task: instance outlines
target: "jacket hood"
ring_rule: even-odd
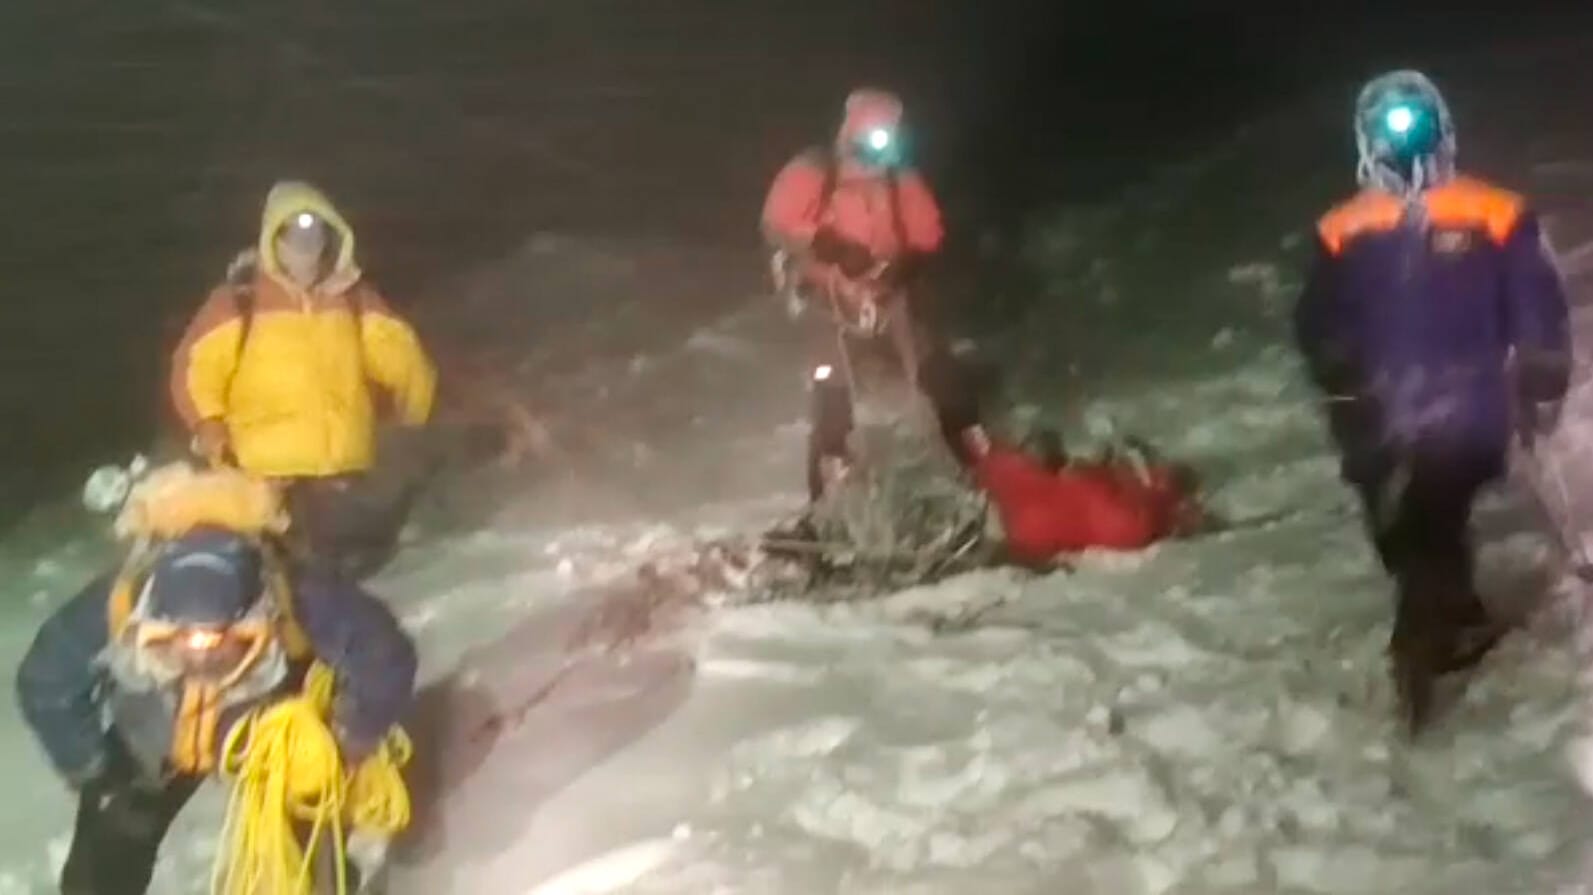
[[[899,129],[903,116],[903,106],[900,99],[893,93],[875,88],[864,88],[853,91],[847,98],[843,120],[836,138],[836,145],[843,150],[856,141],[868,130],[879,127],[895,130]]]
[[[355,233],[325,194],[306,182],[284,181],[277,184],[270,190],[265,202],[257,248],[261,270],[279,281],[287,281],[276,252],[275,234],[295,216],[307,212],[323,219],[337,236],[337,256],[331,271],[315,289],[325,292],[340,292],[357,282],[362,276],[355,259]]]
[[[1425,190],[1451,182],[1456,176],[1457,139],[1452,115],[1440,91],[1427,76],[1415,70],[1400,70],[1384,74],[1366,84],[1357,98],[1354,116],[1354,128],[1359,156],[1357,179],[1360,185],[1381,190],[1396,196],[1410,198]],[[1401,160],[1401,151],[1382,124],[1391,110],[1404,112],[1405,107],[1428,119],[1433,148],[1412,158]]]

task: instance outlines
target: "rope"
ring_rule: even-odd
[[[211,886],[212,895],[307,895],[314,889],[316,865],[330,836],[336,895],[348,895],[346,831],[368,831],[388,839],[409,826],[411,802],[399,769],[411,759],[412,743],[396,726],[373,755],[348,774],[336,739],[327,723],[336,679],[330,669],[317,662],[310,670],[301,694],[251,712],[231,729],[221,752],[220,773],[233,781]]]

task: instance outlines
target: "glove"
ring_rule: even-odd
[[[942,426],[950,431],[957,432],[980,424],[979,397],[972,373],[955,355],[945,348],[937,348],[928,353],[919,368],[919,385],[934,406]]]
[[[809,246],[810,253],[816,260],[837,266],[846,276],[853,278],[863,276],[874,264],[874,258],[867,248],[839,236],[832,230],[826,227],[819,230],[815,235]]]
[[[1547,437],[1557,428],[1563,408],[1563,400],[1523,403],[1518,420],[1518,437],[1523,445],[1529,447],[1539,438]]]
[[[102,784],[107,775],[107,761],[104,753],[99,753],[83,767],[69,770],[62,770],[61,775],[69,787],[75,792],[85,792]]]
[[[899,288],[909,286],[922,272],[925,265],[925,260],[924,256],[914,253],[905,254],[889,263],[880,275],[880,280],[886,285],[892,288]]]
[[[213,465],[223,465],[230,454],[230,436],[224,423],[219,418],[211,418],[200,422],[195,429],[190,447],[191,451]]]
[[[351,774],[380,749],[384,737],[380,737],[373,741],[362,737],[357,737],[350,733],[347,727],[341,723],[333,723],[333,733],[339,748],[346,772]]]

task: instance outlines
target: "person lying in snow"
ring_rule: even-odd
[[[1189,534],[1204,526],[1205,516],[1194,494],[1193,479],[1184,468],[1157,461],[1139,445],[1092,460],[1076,459],[1054,449],[1032,453],[997,444],[978,434],[970,433],[977,459],[972,470],[979,485],[990,496],[1005,531],[1010,558],[1025,565],[1045,564],[1059,555],[1091,549],[1139,550],[1166,539]]]
[[[979,420],[978,403],[971,377],[956,358],[948,353],[931,356],[924,365],[924,387],[934,403],[943,437],[957,447],[954,454],[992,501],[1006,533],[1008,555],[1026,565],[1043,565],[1061,554],[1096,548],[1137,551],[1161,540],[1190,533],[1206,523],[1205,515],[1194,493],[1194,480],[1188,469],[1157,460],[1145,445],[1129,443],[1127,451],[1115,451],[1090,462],[1068,457],[1056,436],[1048,436],[1040,451],[1032,453],[994,441]]]

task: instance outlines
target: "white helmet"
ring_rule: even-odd
[[[1363,186],[1376,188],[1400,196],[1412,196],[1455,177],[1456,143],[1454,125],[1447,105],[1435,85],[1423,73],[1403,69],[1376,77],[1363,88],[1356,103],[1354,124],[1359,154],[1357,181]]]

